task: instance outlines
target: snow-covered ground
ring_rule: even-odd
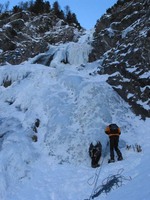
[[[70,43],[53,47],[46,54],[50,54],[56,52],[49,67],[40,64],[32,64],[40,55],[20,65],[15,66],[9,65],[0,67],[0,174],[0,200],[79,200],[92,199],[92,195],[96,192],[110,175],[120,175],[120,182],[116,185],[106,194],[103,192],[93,199],[122,200],[149,200],[150,196],[150,191],[149,187],[150,179],[149,160],[150,150],[150,118],[144,121],[134,115],[128,106],[106,82],[107,75],[100,76],[96,74],[101,62],[87,63],[88,55],[90,51],[90,46],[88,43],[91,39],[90,35],[86,34],[81,38],[78,44]],[[108,138],[104,131],[105,127],[112,122],[117,123],[120,127],[122,132],[119,145],[124,158],[123,161],[107,164],[109,156],[109,149],[107,144]],[[89,143],[100,140],[103,148],[103,153],[100,161],[101,167],[95,169],[91,168],[88,152]],[[142,149],[141,153],[136,151],[136,145],[140,145]],[[37,135],[38,141],[34,142],[31,137]],[[35,123],[38,118],[39,126],[35,128]],[[63,64],[62,60],[66,60],[71,64]],[[126,148],[127,144],[132,146],[128,151]],[[3,87],[7,80],[9,87]]]

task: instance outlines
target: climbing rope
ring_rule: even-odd
[[[93,178],[92,176],[88,181],[89,186],[90,185],[94,185],[93,189],[89,198],[84,200],[89,200],[93,199],[97,197],[101,194],[103,193],[108,194],[112,189],[117,188],[122,186],[124,181],[130,181],[131,179],[131,177],[127,178],[122,175],[121,175],[124,170],[125,169],[122,169],[118,170],[117,174],[113,175],[109,175],[108,177],[103,180],[101,185],[97,187],[98,178],[99,178],[101,170],[103,165],[104,159],[105,158],[107,153],[107,149],[109,142],[107,142],[107,143],[104,154],[100,167],[98,168],[97,169],[95,173],[94,178],[93,182],[91,184],[90,182]]]
[[[97,184],[100,174],[103,164],[105,156],[106,158],[107,152],[107,148],[109,144],[109,142],[107,142],[104,153],[101,163],[99,168],[97,168],[94,176],[94,181],[91,183],[90,182],[93,178],[92,176],[88,181],[88,184],[91,185],[95,184],[94,185],[94,186],[91,194],[89,198],[90,199],[84,199],[87,200],[91,200],[92,197],[95,192],[97,185]]]
[[[103,180],[102,185],[101,185],[98,187],[96,189],[91,197],[93,199],[103,193],[108,194],[112,189],[117,188],[122,186],[124,181],[130,181],[131,179],[131,177],[127,178],[121,175],[121,173],[122,173],[124,169],[120,169],[117,174],[108,176],[107,178]]]
[[[112,190],[116,188],[121,187],[123,184],[123,182],[128,181],[132,180],[131,179],[131,177],[127,178],[125,176],[121,175],[124,170],[125,169],[122,169],[118,170],[118,173],[114,175],[110,175],[102,181],[102,184],[100,186],[96,187],[98,185],[94,184],[94,186],[93,190],[89,198],[84,200],[89,200],[93,199],[97,197],[101,194],[103,193],[107,194]],[[96,180],[97,182],[97,179]]]

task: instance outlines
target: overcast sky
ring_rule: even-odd
[[[63,11],[66,5],[68,5],[69,6],[71,11],[76,14],[76,16],[79,22],[84,28],[89,29],[93,28],[96,23],[97,20],[105,13],[107,9],[114,5],[117,1],[118,0],[57,0],[60,6]],[[19,4],[19,2],[26,2],[29,0],[9,0],[10,3],[10,4],[9,8],[13,8],[12,7]],[[0,0],[0,3],[5,4],[8,0]],[[52,5],[56,0],[49,0],[50,4]]]

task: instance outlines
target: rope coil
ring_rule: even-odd
[[[125,169],[121,169],[117,171],[119,172],[118,173],[114,175],[110,175],[102,181],[102,185],[101,185],[95,189],[93,196],[92,194],[92,199],[94,199],[94,198],[99,196],[100,194],[105,193],[107,195],[111,190],[122,186],[124,181],[130,181],[131,179],[131,177],[127,178],[121,175],[121,174],[124,170]]]
[[[98,178],[99,178],[103,163],[107,153],[107,148],[109,144],[109,142],[107,142],[107,143],[104,154],[100,167],[96,169],[95,175],[88,180],[88,184],[90,185],[94,185],[93,189],[89,198],[84,200],[90,200],[95,198],[99,196],[100,194],[105,193],[107,195],[112,189],[117,188],[122,186],[124,181],[130,181],[131,179],[131,177],[127,178],[121,175],[124,170],[125,169],[119,169],[117,173],[118,174],[113,175],[109,175],[108,177],[103,180],[101,185],[97,187]],[[94,177],[94,179],[92,183],[89,182],[93,179],[93,177]]]
[[[88,197],[90,198],[85,200],[90,200],[95,198],[99,196],[100,194],[105,193],[107,195],[110,191],[114,189],[122,186],[124,181],[130,181],[131,179],[131,177],[127,178],[125,176],[121,175],[124,170],[125,169],[119,169],[117,174],[113,175],[109,175],[108,177],[103,180],[101,185],[97,187],[94,187],[97,185],[95,184],[92,192],[90,197]]]

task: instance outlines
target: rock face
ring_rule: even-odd
[[[102,66],[99,72],[101,74],[109,74],[108,82],[119,94],[123,99],[129,103],[136,114],[140,115],[143,119],[146,117],[150,117],[150,8],[150,0],[119,0],[113,7],[109,9],[105,15],[98,21],[95,27],[94,39],[92,44],[93,50],[90,56],[90,61],[92,61],[100,59],[102,64],[100,65]]]
[[[99,74],[108,74],[108,82],[118,93],[122,98],[130,104],[133,111],[143,119],[150,116],[150,38],[150,0],[118,0],[118,2],[103,15],[97,22],[95,26],[95,31],[93,35],[92,45],[93,49],[89,57],[89,61],[100,60],[100,65]],[[0,65],[7,63],[14,64],[18,64],[48,50],[49,44],[58,45],[56,44],[72,41],[77,42],[79,37],[83,34],[83,29],[79,29],[74,25],[70,26],[64,21],[58,18],[52,13],[44,14],[36,16],[28,12],[23,11],[16,14],[7,13],[2,16],[0,14]],[[37,63],[44,63],[48,66],[53,58],[51,55],[48,59],[44,57],[37,61]]]
[[[11,64],[19,64],[24,61],[40,53],[42,53],[48,50],[48,44],[64,43],[70,41],[77,41],[77,32],[82,32],[82,30],[79,31],[75,26],[68,26],[66,22],[58,18],[52,13],[44,14],[36,16],[28,12],[23,11],[16,14],[6,14],[4,17],[0,16],[0,66],[7,62]]]

